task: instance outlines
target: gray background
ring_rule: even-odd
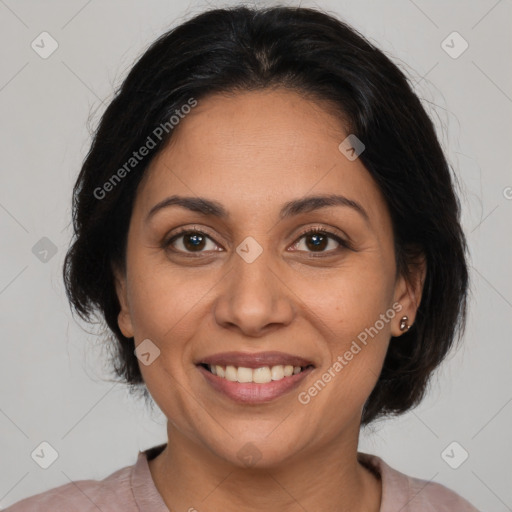
[[[0,0],[0,142],[1,146],[0,219],[1,238],[0,307],[2,333],[0,367],[0,507],[5,507],[24,497],[79,479],[102,479],[114,471],[135,462],[137,451],[166,441],[165,418],[161,413],[149,414],[142,403],[131,399],[125,388],[105,379],[103,343],[91,327],[81,328],[71,317],[61,278],[62,261],[72,233],[69,225],[71,188],[90,143],[87,121],[94,127],[117,86],[142,50],[165,30],[208,7],[231,5],[235,2],[136,1],[116,0],[28,1]],[[512,302],[511,248],[512,192],[511,159],[512,70],[510,66],[512,6],[509,0],[453,1],[387,0],[300,2],[325,9],[348,21],[382,49],[413,78],[417,92],[435,121],[442,144],[461,181],[464,224],[471,252],[472,295],[468,327],[461,349],[452,353],[432,382],[428,396],[418,408],[399,419],[382,422],[362,434],[360,450],[380,455],[391,466],[413,476],[445,484],[472,502],[477,508],[492,511],[512,510],[512,345],[510,341]],[[60,454],[57,460],[46,470],[37,466],[30,454],[45,440]],[[60,47],[45,60],[30,47],[43,30],[49,32]],[[470,46],[458,59],[448,55],[440,43],[457,30]],[[452,469],[440,454],[455,440],[470,456],[458,469]],[[35,255],[31,249],[46,236],[58,252]],[[447,39],[452,52],[461,49],[460,41]],[[462,452],[458,447],[450,455],[455,462]]]

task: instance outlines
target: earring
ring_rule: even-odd
[[[407,316],[403,316],[400,321],[400,323],[399,327],[401,331],[406,331],[410,329],[411,325],[409,325],[407,324],[408,318]]]

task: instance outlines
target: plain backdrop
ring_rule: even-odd
[[[1,354],[0,361],[0,507],[5,507],[27,496],[80,479],[102,479],[123,466],[134,464],[138,451],[166,441],[165,418],[159,411],[152,414],[128,394],[126,388],[107,379],[102,339],[86,331],[72,318],[61,278],[62,261],[70,240],[71,189],[90,144],[90,128],[94,128],[114,92],[136,59],[158,35],[206,8],[228,6],[235,3],[151,0],[56,0],[50,1],[0,0],[0,146],[1,172],[0,195],[1,262],[0,275]],[[432,381],[427,397],[418,408],[402,417],[383,421],[362,432],[360,450],[380,455],[391,466],[410,475],[447,485],[484,511],[512,511],[512,269],[512,175],[511,171],[512,73],[508,57],[512,54],[512,4],[508,0],[455,1],[427,0],[357,1],[326,1],[300,3],[324,9],[352,24],[389,56],[410,76],[415,88],[435,122],[444,149],[461,182],[463,221],[471,253],[471,300],[469,320],[461,349],[452,353]],[[45,441],[55,449],[59,458],[47,469],[42,469],[30,455]],[[46,31],[59,47],[46,59],[31,45]],[[446,452],[458,463],[468,457],[456,470],[447,463]]]

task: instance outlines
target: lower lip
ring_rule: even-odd
[[[314,368],[310,367],[297,374],[267,383],[247,383],[233,382],[221,377],[216,376],[202,366],[198,365],[198,368],[204,376],[209,384],[217,391],[222,393],[236,402],[248,404],[255,404],[269,402],[281,396],[297,387],[300,383]]]

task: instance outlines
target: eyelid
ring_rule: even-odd
[[[220,245],[216,242],[214,237],[208,233],[208,231],[198,226],[193,225],[189,227],[181,227],[179,228],[171,234],[165,237],[162,242],[162,247],[165,248],[169,246],[175,240],[181,236],[191,233],[199,234],[203,234],[207,237],[217,245]],[[181,250],[176,252],[182,252]]]
[[[333,227],[322,225],[315,225],[313,226],[309,226],[300,231],[295,237],[295,241],[292,246],[296,246],[305,235],[320,233],[323,234],[328,238],[335,240],[340,246],[339,248],[327,251],[321,251],[317,253],[305,251],[298,251],[301,252],[306,252],[311,256],[320,257],[324,256],[324,257],[336,254],[342,249],[354,250],[352,240],[342,231]]]
[[[343,242],[348,243],[350,242],[350,238],[342,231],[337,228],[326,225],[316,224],[318,225],[308,226],[303,229],[295,236],[299,238],[303,236],[312,232],[319,232],[324,233],[329,236],[337,237],[343,240]]]

